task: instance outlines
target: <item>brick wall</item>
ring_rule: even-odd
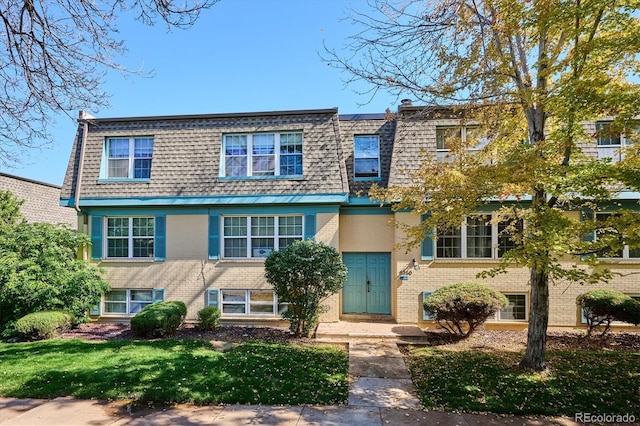
[[[22,213],[30,223],[43,222],[56,224],[60,223],[68,225],[77,230],[77,215],[74,209],[60,206],[60,187],[41,182],[2,173],[0,173],[0,190],[9,190],[19,199],[25,200],[21,209]]]

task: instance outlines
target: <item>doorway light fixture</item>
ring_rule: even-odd
[[[415,271],[416,269],[416,271],[420,269],[420,266],[416,259],[414,258],[412,261],[413,267]]]

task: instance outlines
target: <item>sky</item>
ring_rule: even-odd
[[[345,86],[346,75],[321,59],[324,44],[339,51],[343,49],[349,36],[356,30],[346,18],[349,8],[365,11],[368,7],[364,0],[222,0],[204,13],[194,26],[185,30],[173,29],[169,32],[162,22],[151,28],[127,15],[119,19],[119,31],[129,51],[121,63],[131,69],[141,69],[151,73],[152,77],[124,76],[110,71],[103,87],[111,96],[109,109],[88,112],[98,118],[139,116],[223,113],[332,108],[337,106],[341,114],[364,113],[382,113],[388,108],[395,111],[399,102],[395,96],[380,93],[373,97],[360,93],[370,88],[362,84]],[[0,168],[1,172],[56,185],[62,185],[77,127],[76,112],[70,118],[62,113],[56,118],[57,123],[51,130],[56,142],[52,148],[29,151],[23,162],[12,168]]]

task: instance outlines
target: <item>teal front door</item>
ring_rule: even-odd
[[[343,253],[343,261],[348,270],[347,280],[343,288],[343,313],[382,314],[390,314],[390,253]]]

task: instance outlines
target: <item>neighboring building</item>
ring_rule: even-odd
[[[420,152],[431,152],[441,161],[447,161],[446,130],[458,121],[421,115],[421,108],[404,104],[397,115],[381,114],[339,115],[337,109],[152,117],[108,118],[82,117],[61,194],[61,205],[80,208],[79,228],[91,236],[90,257],[101,265],[113,290],[104,297],[96,314],[102,319],[127,319],[146,305],[159,300],[182,300],[188,305],[189,319],[194,319],[198,310],[210,304],[220,307],[223,321],[263,322],[279,320],[281,307],[264,276],[264,257],[296,240],[312,238],[338,248],[349,271],[347,283],[340,293],[329,298],[321,321],[337,321],[341,319],[386,319],[400,323],[432,324],[422,310],[422,299],[434,290],[451,283],[476,279],[476,273],[495,266],[509,242],[498,237],[498,226],[487,223],[493,208],[471,217],[463,227],[408,252],[395,248],[405,235],[390,222],[419,223],[420,217],[412,212],[396,212],[369,199],[367,194],[373,182],[381,186],[406,183],[407,171],[419,166]],[[491,327],[525,328],[528,317],[529,293],[527,268],[511,268],[508,274],[481,281],[505,293],[511,303],[490,322]],[[581,316],[574,299],[587,288],[562,283],[550,287],[550,326],[581,326]],[[607,286],[640,296],[640,284],[633,274],[624,273]],[[627,251],[612,265],[617,273],[638,269],[640,258]],[[593,143],[592,156],[601,144]]]
[[[28,222],[32,223],[41,222],[56,224],[63,224],[68,225],[75,229],[77,225],[77,215],[74,210],[60,206],[60,201],[61,187],[54,185],[33,180],[4,173],[0,173],[0,190],[10,190],[16,198],[24,201],[21,207],[21,212]]]

